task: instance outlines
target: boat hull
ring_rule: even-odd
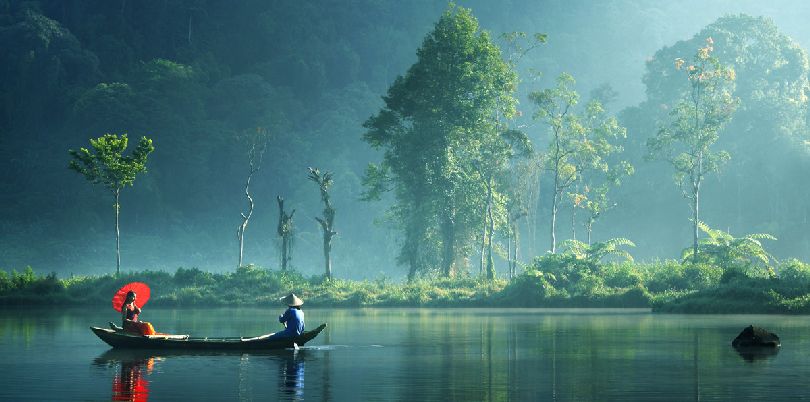
[[[249,338],[236,337],[222,338],[201,338],[178,336],[141,336],[128,334],[110,329],[97,327],[90,327],[93,333],[113,348],[146,349],[193,350],[269,350],[291,348],[302,346],[316,337],[327,325],[323,324],[311,331],[307,331],[296,337],[271,339],[267,335]]]

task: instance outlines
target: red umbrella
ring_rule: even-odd
[[[137,297],[135,302],[137,306],[141,307],[146,304],[150,296],[150,288],[145,283],[139,282],[132,282],[125,285],[118,290],[112,299],[112,305],[115,310],[120,312],[128,292],[133,291],[136,293]]]

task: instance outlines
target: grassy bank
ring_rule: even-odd
[[[0,271],[0,304],[10,306],[67,303],[74,306],[105,306],[119,287],[131,281],[144,281],[152,288],[151,306],[175,307],[212,306],[276,306],[278,298],[292,291],[302,296],[310,307],[418,307],[429,306],[454,307],[651,307],[658,312],[689,313],[810,313],[810,265],[794,260],[779,264],[776,270],[740,269],[725,269],[709,264],[684,264],[671,260],[649,263],[599,263],[563,256],[547,256],[535,260],[524,272],[511,280],[498,279],[490,281],[474,277],[460,277],[452,279],[422,279],[406,284],[386,279],[355,281],[337,279],[325,282],[322,277],[306,277],[294,271],[286,272],[250,266],[227,273],[212,273],[193,268],[179,268],[175,272],[147,271],[126,273],[117,277],[111,275],[58,278],[55,274],[39,275],[29,267],[19,272]]]

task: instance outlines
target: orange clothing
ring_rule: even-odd
[[[123,327],[126,332],[137,335],[155,335],[156,331],[151,323],[142,321],[133,321],[127,320],[123,322]]]

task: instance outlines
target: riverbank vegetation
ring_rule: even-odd
[[[810,264],[793,259],[766,268],[742,265],[723,268],[711,263],[683,263],[673,260],[644,263],[628,261],[604,263],[577,257],[569,252],[536,258],[523,272],[510,280],[468,276],[455,278],[427,277],[407,282],[396,282],[384,277],[373,280],[356,281],[337,279],[328,280],[321,276],[306,277],[294,271],[281,271],[248,265],[228,273],[213,273],[194,268],[179,268],[173,273],[162,271],[141,271],[115,275],[59,277],[55,274],[37,274],[30,266],[20,271],[0,271],[0,306],[45,306],[49,305],[100,306],[110,303],[110,296],[123,284],[132,281],[143,281],[153,287],[149,307],[278,306],[278,298],[291,291],[302,296],[308,307],[573,307],[652,308],[654,312],[677,313],[769,313],[810,314]]]

